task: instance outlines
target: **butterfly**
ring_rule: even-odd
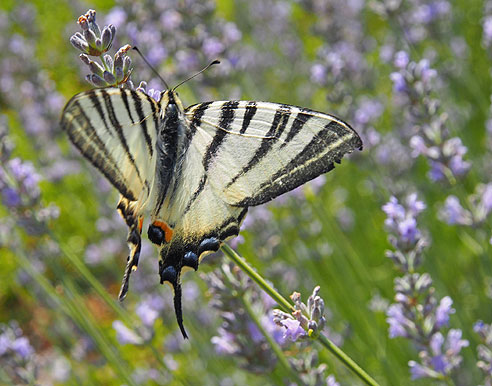
[[[137,269],[141,247],[141,236],[144,218],[149,220],[147,231],[148,239],[158,248],[160,283],[169,282],[174,290],[174,305],[177,321],[185,339],[187,335],[183,325],[180,276],[184,268],[198,269],[199,262],[205,254],[216,251],[225,240],[239,234],[240,225],[249,207],[265,203],[334,168],[344,155],[362,147],[362,140],[348,124],[333,116],[304,108],[283,104],[253,101],[215,101],[196,104],[185,109],[174,88],[163,91],[159,102],[142,92],[124,88],[102,88],[76,94],[67,104],[62,113],[61,126],[75,146],[111,183],[121,194],[117,208],[128,227],[128,243],[130,250],[119,296],[120,301],[127,295],[131,273]]]

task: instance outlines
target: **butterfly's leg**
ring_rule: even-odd
[[[129,255],[127,259],[127,263],[119,295],[119,299],[120,301],[124,299],[129,289],[129,281],[131,273],[137,269],[141,247],[141,234],[143,222],[143,217],[137,215],[133,209],[130,201],[123,197],[122,196],[118,204],[117,209],[129,228],[127,240],[130,251]]]

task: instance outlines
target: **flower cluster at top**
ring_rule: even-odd
[[[116,86],[126,84],[129,80],[131,72],[131,61],[130,57],[126,56],[127,51],[132,47],[128,44],[120,48],[113,57],[105,53],[111,48],[116,31],[116,28],[111,24],[103,28],[102,31],[96,21],[96,12],[90,9],[86,14],[79,17],[78,23],[82,30],[82,33],[78,32],[73,35],[70,39],[71,44],[77,49],[81,51],[80,58],[89,68],[92,73],[86,76],[86,80],[96,87]],[[89,56],[101,58],[102,65],[94,61]],[[134,88],[131,84],[129,88]]]
[[[419,273],[415,272],[422,262],[422,253],[427,244],[417,226],[417,217],[426,207],[424,203],[418,199],[416,194],[411,194],[407,198],[403,206],[395,197],[391,197],[390,202],[384,205],[383,209],[387,216],[385,224],[389,232],[389,238],[394,250],[387,251],[387,255],[404,274],[402,277],[395,278],[395,303],[391,304],[386,311],[390,338],[403,337],[415,343],[419,350],[420,363],[415,361],[408,362],[413,379],[425,377],[444,379],[450,376],[451,372],[459,366],[462,360],[460,353],[461,349],[468,346],[468,341],[463,339],[461,330],[455,329],[450,329],[445,337],[441,330],[449,324],[449,316],[456,311],[452,308],[453,300],[448,296],[443,297],[439,302],[435,295],[431,277],[428,273]]]

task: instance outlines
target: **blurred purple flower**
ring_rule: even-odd
[[[159,312],[155,309],[153,308],[149,302],[144,300],[138,304],[134,312],[138,315],[142,322],[144,326],[149,327],[147,328],[152,328],[155,322],[155,321],[159,316]]]
[[[21,198],[17,190],[11,187],[6,187],[2,192],[3,197],[3,201],[7,207],[15,207],[20,205],[21,203]]]
[[[461,225],[471,225],[473,221],[471,213],[463,208],[458,198],[453,195],[451,195],[446,198],[445,203],[443,207],[440,211],[440,217],[450,225],[454,224]]]
[[[334,376],[335,375],[329,375],[326,380],[326,386],[340,386],[340,383],[337,382]]]
[[[218,329],[219,336],[212,337],[211,341],[214,345],[217,352],[221,355],[226,355],[235,354],[239,349],[236,343],[235,344],[235,339],[234,335],[224,330],[222,327]]]
[[[140,345],[144,343],[144,340],[138,335],[127,327],[119,320],[115,320],[112,325],[114,330],[116,331],[117,337],[118,342],[123,345],[127,344]]]
[[[390,74],[390,78],[393,83],[393,90],[397,92],[402,93],[406,91],[407,89],[407,85],[405,79],[401,73],[397,72],[394,72]]]
[[[401,337],[408,337],[408,334],[406,328],[409,324],[410,321],[404,316],[403,308],[401,304],[392,304],[387,308],[386,314],[388,317],[386,320],[389,325],[389,334],[390,338]]]
[[[319,63],[315,63],[311,68],[311,79],[314,83],[323,84],[326,78],[327,73],[326,68],[325,66]]]
[[[441,300],[439,305],[436,310],[436,317],[435,315],[436,320],[435,324],[436,328],[440,329],[440,328],[449,324],[449,315],[455,313],[455,310],[451,307],[453,303],[452,299],[448,296],[444,296]]]
[[[405,51],[398,51],[394,56],[394,64],[396,68],[402,69],[406,68],[406,67],[410,61],[409,56]]]
[[[23,336],[16,339],[10,344],[10,348],[16,352],[21,358],[25,359],[30,356],[34,353],[34,350],[30,344],[28,339]]]

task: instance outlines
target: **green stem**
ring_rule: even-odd
[[[291,312],[295,310],[292,304],[280,294],[263,279],[250,265],[227,244],[223,244],[221,248],[224,253],[232,260],[251,278],[271,297],[275,300],[280,307],[286,312]]]
[[[253,280],[266,292],[270,295],[285,312],[290,312],[295,310],[292,304],[287,300],[272,287],[239,255],[231,248],[227,244],[223,244],[221,249],[225,254],[227,256],[233,261]],[[378,386],[378,383],[371,377],[345,353],[332,342],[322,334],[319,334],[318,341],[336,357],[347,367],[364,382],[368,385],[374,386]]]

